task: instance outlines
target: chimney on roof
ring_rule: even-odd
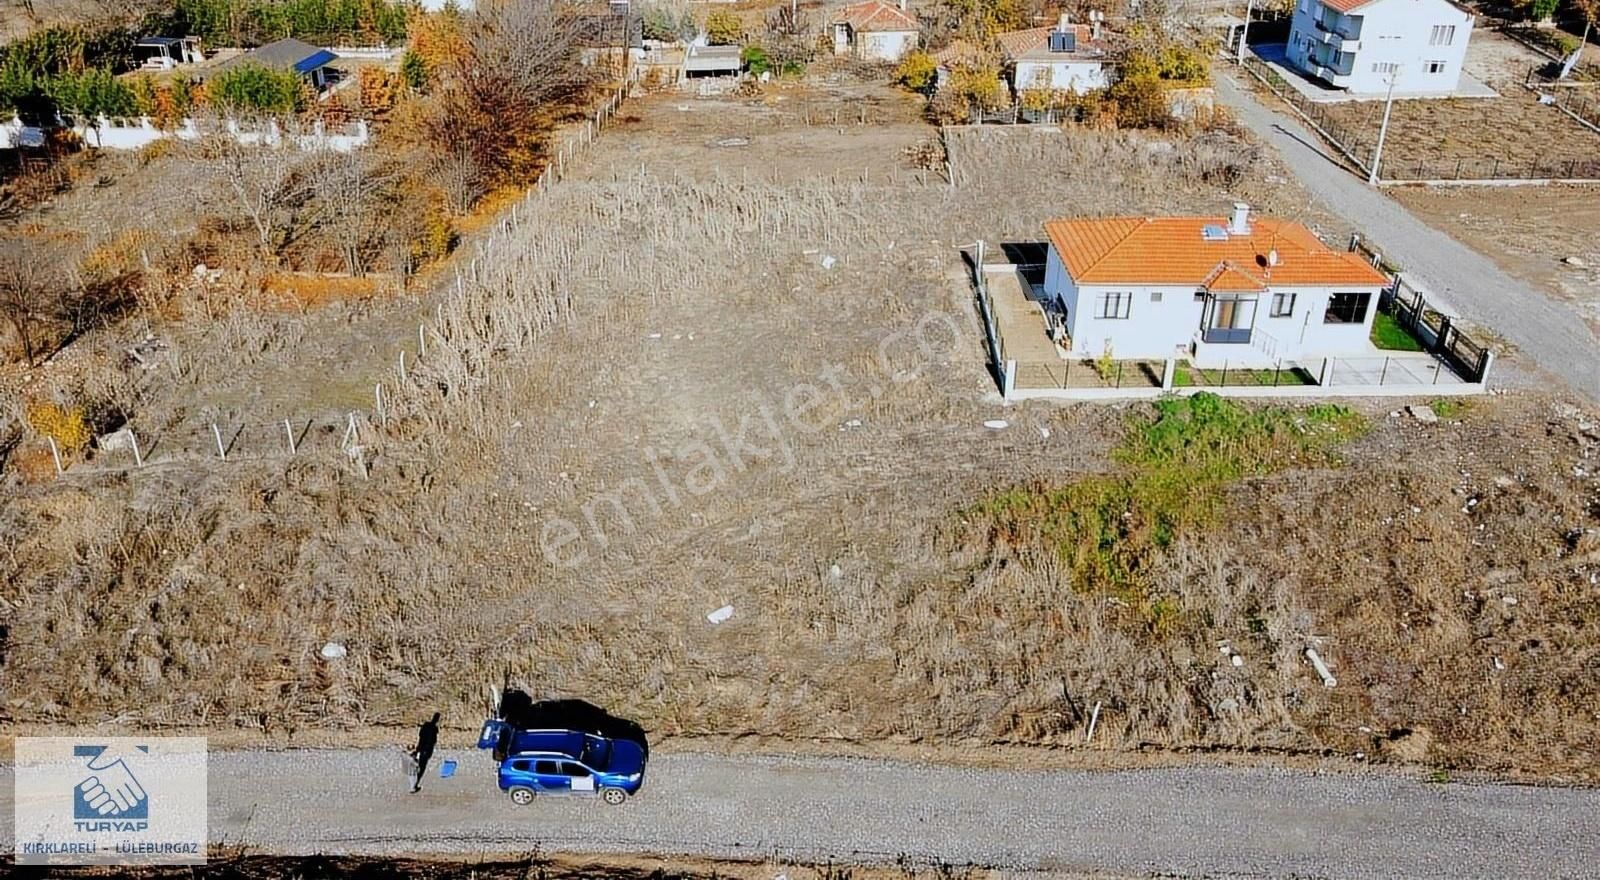
[[[1249,219],[1249,204],[1242,202],[1236,202],[1233,206],[1234,210],[1227,230],[1230,235],[1249,235],[1251,230]]]
[[[1071,16],[1069,12],[1061,11],[1058,18],[1057,30],[1063,32],[1067,31],[1071,26]]]
[[[1098,41],[1101,37],[1101,25],[1103,18],[1103,13],[1097,10],[1090,12],[1091,40]]]
[[[898,8],[902,11],[906,11],[908,6],[908,0],[897,0]]]

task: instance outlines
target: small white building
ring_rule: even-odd
[[[1054,27],[1041,27],[999,34],[996,38],[1012,89],[1018,92],[1031,89],[1070,91],[1080,95],[1109,85],[1110,54],[1101,34],[1098,22],[1092,25],[1073,24],[1066,13],[1062,13]]]
[[[1354,94],[1384,95],[1393,81],[1394,91],[1411,95],[1448,94],[1457,89],[1475,16],[1446,0],[1296,0],[1286,52],[1288,62],[1306,73]]]
[[[1232,217],[1119,217],[1052,220],[1044,225],[1049,242],[1044,285],[1045,307],[1061,314],[1067,338],[1059,341],[1074,356],[1086,358],[1155,359],[1190,356],[1198,366],[1270,364],[1278,361],[1373,354],[1370,332],[1386,277],[1357,255],[1328,248],[1304,225],[1279,219],[1251,217],[1247,205],[1238,204]]]
[[[897,62],[919,46],[920,27],[917,21],[906,9],[906,0],[890,3],[883,0],[868,0],[841,8],[832,23],[834,51],[836,55],[850,55],[863,60]]]

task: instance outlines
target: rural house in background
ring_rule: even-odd
[[[1073,24],[1067,13],[1062,13],[1057,24],[1051,27],[1041,27],[999,34],[997,40],[1008,79],[1015,93],[1030,89],[1065,90],[1080,94],[1109,86],[1108,70],[1110,59],[1107,45],[1103,41],[1098,20],[1089,25]]]
[[[875,0],[869,0],[840,8],[832,23],[834,51],[836,55],[850,55],[863,60],[896,62],[918,47],[920,28],[916,19],[907,12],[905,0],[899,0],[898,4]]]
[[[333,84],[334,77],[330,75],[328,65],[339,58],[333,52],[315,47],[296,39],[286,38],[262,46],[229,59],[211,70],[208,74],[248,65],[256,65],[282,71],[291,71],[299,75],[320,94]]]
[[[1384,95],[1392,84],[1396,92],[1415,95],[1445,95],[1456,91],[1475,17],[1447,0],[1296,0],[1286,52],[1288,62],[1306,73],[1354,94]]]
[[[1386,277],[1360,256],[1330,249],[1302,224],[1271,218],[1251,218],[1248,206],[1237,204],[1232,217],[1118,217],[1050,220],[1044,226],[1049,242],[1043,291],[1047,308],[1056,310],[1058,344],[1079,357],[1094,358],[1113,352],[1116,358],[1165,359],[1178,352],[1201,366],[1372,354],[1369,334]]]
[[[190,37],[145,36],[134,43],[134,56],[139,65],[145,70],[170,70],[182,64],[200,64],[205,60],[198,37]]]

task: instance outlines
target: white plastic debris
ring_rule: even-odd
[[[332,660],[341,659],[347,656],[347,650],[345,646],[336,642],[328,642],[321,647],[320,654],[325,660]]]
[[[1050,429],[1047,427],[1040,427],[1041,438],[1048,439],[1051,435]]]
[[[519,429],[523,427],[523,423],[519,420],[514,420],[510,426],[513,429]]]
[[[1516,605],[1518,601],[1515,596],[1507,595],[1502,597],[1502,601],[1505,605],[1510,606]]]
[[[1503,671],[1506,667],[1504,662],[1498,655],[1493,658],[1493,666],[1498,671]]]
[[[1331,688],[1337,685],[1337,680],[1331,672],[1329,668],[1314,648],[1307,648],[1305,654],[1326,687]]]
[[[734,615],[734,607],[731,605],[725,605],[707,614],[706,617],[709,622],[713,624],[719,624],[727,621]]]
[[[1009,425],[1009,421],[1002,419],[995,419],[993,420],[986,420],[983,424],[987,429],[997,430],[1006,429]]]
[[[828,255],[823,257],[820,264],[823,269],[828,270],[834,267],[837,261],[833,256]]]
[[[648,339],[656,340],[661,339],[663,334],[658,332],[648,334]]]
[[[857,418],[855,419],[850,419],[844,423],[843,427],[861,427],[862,421]]]
[[[588,407],[592,409],[597,405],[597,401],[592,399],[588,403]]]
[[[1241,655],[1237,654],[1233,654],[1231,657],[1231,662],[1234,667],[1241,667],[1244,665],[1244,661]]]
[[[830,577],[836,580],[842,578],[842,568],[836,563],[831,565],[829,571]]]

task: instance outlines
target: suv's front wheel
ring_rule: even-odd
[[[618,788],[606,788],[601,791],[601,796],[604,802],[613,806],[623,804],[628,796],[625,790]]]
[[[521,806],[525,806],[533,802],[535,797],[535,793],[532,789],[524,787],[514,787],[509,790],[510,797],[514,804]]]

